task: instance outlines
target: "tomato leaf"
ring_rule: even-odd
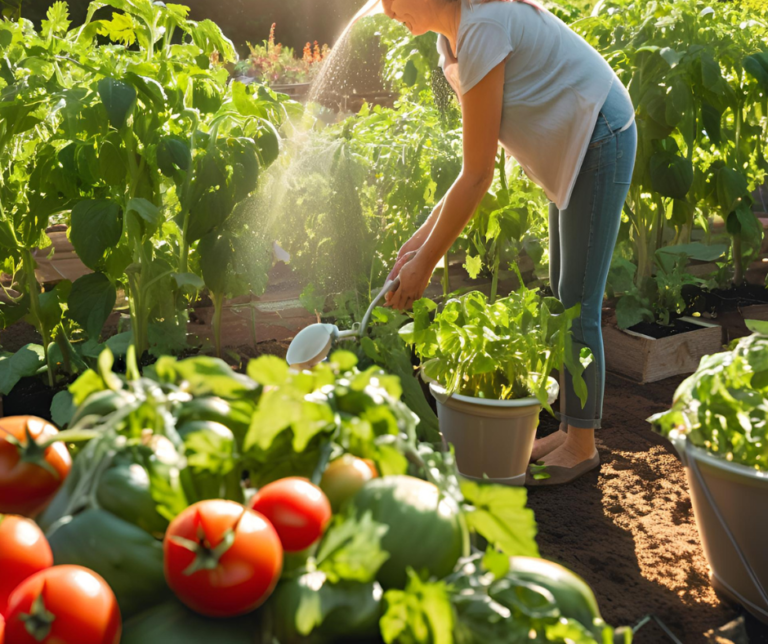
[[[489,485],[461,479],[461,490],[467,502],[474,507],[465,514],[468,526],[484,537],[492,545],[496,546],[509,556],[539,556],[538,548],[535,541],[536,525],[532,510],[526,508],[526,490],[495,485]]]
[[[330,582],[335,583],[342,580],[348,580],[366,583],[374,581],[381,565],[389,558],[389,554],[381,548],[381,539],[387,531],[388,527],[373,521],[371,513],[367,511],[359,520],[353,516],[339,517],[325,535],[319,549],[317,556],[318,569],[324,572]]]
[[[385,594],[386,611],[380,622],[382,636],[387,644],[395,642],[410,642],[414,644],[452,644],[453,640],[454,615],[446,585],[443,581],[429,582],[422,581],[409,567],[409,581],[405,590],[389,590]]]
[[[114,308],[116,300],[116,287],[103,273],[92,273],[80,277],[72,285],[72,289],[68,299],[68,314],[74,320],[88,333],[89,337],[97,339],[100,335],[104,324]]]

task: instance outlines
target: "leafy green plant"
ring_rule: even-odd
[[[627,329],[641,322],[656,323],[667,327],[686,310],[688,305],[683,296],[683,289],[687,286],[697,286],[703,288],[712,288],[716,283],[711,279],[700,278],[691,274],[687,268],[689,260],[715,261],[724,255],[727,249],[726,245],[707,245],[695,242],[689,244],[669,246],[658,249],[655,254],[656,271],[653,277],[646,278],[639,288],[635,283],[636,266],[622,257],[615,258],[611,268],[610,280],[612,289],[623,293],[616,305],[616,318],[619,328]]]
[[[768,392],[768,326],[765,322],[746,321],[753,335],[731,342],[730,350],[703,358],[697,371],[678,387],[669,410],[652,416],[648,419],[658,432],[666,436],[684,436],[694,444],[723,459],[762,471],[768,471],[768,420],[765,402]]]
[[[679,2],[633,3],[613,2],[599,3],[592,15],[573,24],[605,56],[628,88],[636,109],[638,129],[638,150],[635,171],[625,211],[636,250],[638,287],[652,273],[655,251],[664,244],[667,223],[676,230],[674,243],[689,243],[695,223],[709,229],[708,215],[717,213],[725,220],[731,237],[734,283],[742,283],[744,262],[759,245],[762,234],[749,208],[748,187],[759,183],[768,168],[763,153],[767,138],[763,98],[768,78],[761,62],[768,44],[766,22],[736,3],[710,5],[700,0]]]
[[[565,365],[573,376],[575,391],[584,404],[587,394],[586,385],[582,377],[583,370],[591,362],[591,352],[586,348],[577,351],[570,333],[572,322],[580,313],[579,305],[566,310],[556,298],[543,297],[522,285],[519,290],[491,304],[482,293],[474,292],[450,300],[430,319],[438,305],[426,298],[414,304],[413,322],[403,327],[400,332],[407,343],[414,346],[417,355],[424,361],[423,370],[425,376],[443,385],[448,392],[489,399],[512,399],[534,396],[548,408],[548,377],[552,370]]]

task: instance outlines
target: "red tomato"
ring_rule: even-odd
[[[4,644],[4,641],[5,621],[1,613],[0,616],[0,644]]]
[[[378,478],[378,472],[373,462],[369,460],[364,460],[349,454],[345,454],[339,458],[331,462],[326,469],[320,482],[320,487],[329,499],[334,512],[338,512],[341,507],[360,490],[365,483],[374,478]]]
[[[10,644],[118,644],[121,636],[121,615],[113,592],[104,580],[94,572],[83,567],[74,565],[61,565],[42,570],[22,582],[11,594],[6,615],[6,640]]]
[[[331,519],[332,511],[330,502],[321,489],[306,479],[297,477],[288,477],[270,483],[260,489],[250,502],[250,507],[265,516],[275,528],[286,552],[300,552],[310,547],[321,537]]]
[[[24,580],[37,572],[53,565],[53,557],[51,549],[44,535],[38,526],[30,520],[22,517],[10,515],[0,515],[0,581],[0,614],[4,612],[11,592]]]
[[[58,431],[55,426],[42,419],[31,416],[14,416],[0,419],[0,513],[7,513],[31,516],[40,511],[58,489],[69,473],[71,466],[71,458],[66,446],[59,441],[42,451],[37,445],[56,435]]]
[[[164,540],[164,572],[168,584],[182,602],[199,613],[213,617],[229,617],[249,612],[265,601],[273,591],[280,577],[283,561],[283,552],[277,532],[263,516],[235,502],[223,500],[205,500],[192,505],[179,514],[169,525]]]

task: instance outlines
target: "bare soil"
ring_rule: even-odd
[[[668,407],[678,384],[682,381],[680,377],[642,386],[609,373],[606,384],[603,429],[597,431],[601,468],[568,486],[530,489],[529,505],[534,510],[539,528],[538,540],[542,555],[561,562],[585,578],[596,593],[605,621],[614,625],[634,625],[647,614],[655,615],[685,644],[712,642],[768,643],[768,627],[747,615],[735,634],[715,640],[714,632],[743,614],[743,610],[720,600],[709,583],[709,573],[693,515],[685,472],[671,443],[652,431],[645,418]],[[659,644],[672,641],[652,622],[636,633],[635,644]],[[558,422],[543,412],[538,435],[542,436],[557,430]]]

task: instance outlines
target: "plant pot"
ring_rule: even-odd
[[[696,522],[710,568],[713,587],[727,597],[741,604],[758,619],[768,624],[768,558],[765,553],[768,540],[768,472],[760,472],[746,466],[729,462],[695,446],[683,436],[673,434],[670,438],[680,455],[686,469]]]
[[[429,383],[430,391],[436,401],[440,428],[444,443],[454,445],[458,470],[462,476],[476,480],[483,480],[510,485],[523,485],[537,429],[541,405],[535,397],[512,400],[490,400],[456,394],[448,395],[444,387],[433,381]],[[553,403],[559,392],[558,382],[549,377],[549,403]]]
[[[723,342],[723,331],[720,326],[694,318],[683,317],[681,320],[697,327],[693,330],[658,339],[637,331],[623,330],[612,324],[608,324],[603,327],[606,366],[607,370],[624,376],[641,384],[659,381],[674,376],[693,373],[697,368],[702,357],[722,350]]]

